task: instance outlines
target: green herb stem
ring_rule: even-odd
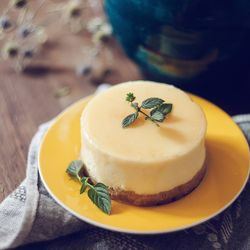
[[[89,177],[86,182],[86,185],[91,188],[94,188],[94,186],[88,182]]]
[[[137,106],[139,105],[133,105],[133,103],[131,103],[131,105],[136,111],[141,113],[149,119],[157,126],[159,127],[160,125],[153,119],[147,114],[143,111],[141,110],[142,109]]]
[[[138,109],[138,112],[142,113],[142,114],[152,121],[156,126],[160,127],[160,125],[147,114],[140,109]]]
[[[82,179],[77,173],[77,178],[81,183],[81,179]]]

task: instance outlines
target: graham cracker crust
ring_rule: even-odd
[[[189,181],[186,183],[176,187],[168,191],[164,192],[159,192],[161,193],[151,195],[151,194],[146,195],[136,194],[135,192],[131,191],[125,191],[125,190],[109,188],[110,194],[112,199],[118,201],[138,206],[151,206],[165,204],[175,201],[190,193],[191,192],[199,185],[203,178],[206,172],[206,165],[204,164],[201,170],[199,170],[197,174]]]

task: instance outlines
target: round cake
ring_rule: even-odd
[[[166,203],[177,199],[191,192],[201,181],[205,173],[205,162],[206,152],[205,147],[206,119],[202,110],[186,93],[171,85],[157,83],[145,81],[134,81],[116,85],[93,97],[88,103],[81,116],[81,138],[82,142],[80,158],[84,163],[89,176],[93,182],[100,182],[108,186],[112,199],[136,205],[147,206]],[[152,121],[145,119],[144,115],[139,114],[136,120],[126,128],[121,125],[124,118],[135,111],[126,100],[127,93],[133,93],[139,106],[146,99],[153,97],[159,98],[172,105],[172,110],[158,126]],[[142,109],[144,113],[149,114],[150,110]]]

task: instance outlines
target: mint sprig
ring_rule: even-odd
[[[80,160],[75,160],[71,162],[68,167],[66,171],[71,177],[75,178],[79,178],[79,173],[83,166],[83,162]]]
[[[106,214],[110,215],[111,211],[111,198],[108,189],[108,187],[102,183],[98,183],[94,185],[91,183],[89,177],[85,176],[80,176],[80,173],[84,166],[83,162],[80,160],[73,160],[69,165],[66,171],[71,177],[77,179],[82,184],[80,190],[80,194],[84,193],[88,188],[88,196],[93,203]]]
[[[126,95],[126,99],[135,110],[135,113],[133,113],[125,117],[122,122],[122,127],[125,128],[129,126],[138,118],[139,114],[140,113],[145,116],[145,120],[149,120],[159,127],[159,122],[163,122],[166,118],[168,114],[172,111],[173,105],[174,104],[168,103],[167,103],[162,99],[155,97],[148,98],[142,102],[141,106],[136,102],[133,101],[137,98],[131,92]],[[151,109],[150,113],[148,114],[141,109]]]

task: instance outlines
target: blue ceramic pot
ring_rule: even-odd
[[[216,65],[220,65],[224,62],[232,59],[235,55],[244,54],[248,45],[245,46],[249,32],[250,22],[250,1],[246,0],[225,0],[223,1],[213,0],[120,0],[105,0],[105,10],[111,24],[112,24],[115,35],[123,47],[128,56],[138,63],[144,73],[146,72],[155,78],[167,79],[173,82],[177,81],[182,82],[192,79],[204,73],[208,73],[213,70]]]

